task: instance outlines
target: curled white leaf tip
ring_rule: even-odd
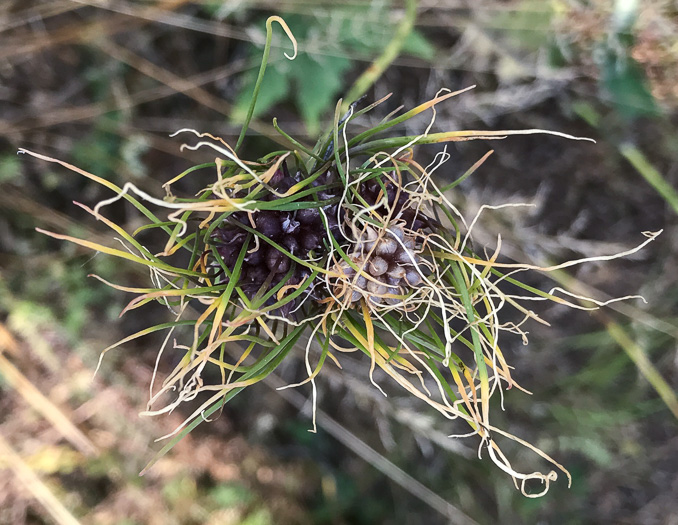
[[[270,16],[267,21],[267,26],[270,32],[270,28],[273,21],[278,22],[280,26],[281,26],[292,43],[294,50],[293,55],[290,55],[285,52],[284,54],[287,59],[292,60],[296,58],[298,50],[298,46],[297,41],[289,27],[285,21],[281,17],[277,16]]]

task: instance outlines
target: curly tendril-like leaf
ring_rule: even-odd
[[[262,60],[247,114],[244,121],[237,141],[234,150],[237,151],[240,147],[243,141],[253,115],[257,99],[264,77],[269,58],[273,31],[272,26],[273,22],[277,22],[283,29],[289,38],[293,45],[294,51],[293,55],[289,55],[285,52],[285,57],[291,61],[297,56],[297,42],[294,36],[284,20],[278,16],[270,16],[266,22],[266,40]]]

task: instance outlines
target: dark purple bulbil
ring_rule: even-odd
[[[276,274],[282,274],[286,273],[289,269],[290,265],[290,260],[288,256],[281,252],[273,248],[274,249],[268,249],[266,256],[266,265],[270,271]]]
[[[317,222],[320,218],[320,211],[316,208],[307,208],[303,209],[297,210],[296,219],[301,223],[305,225],[311,225]]]
[[[292,235],[287,235],[283,240],[283,245],[291,254],[296,256],[300,250],[300,246],[299,241],[296,236]]]
[[[256,229],[266,237],[273,239],[277,239],[282,232],[281,212],[265,211],[260,211],[254,215],[255,219]]]
[[[255,266],[260,265],[264,260],[264,249],[259,249],[247,254],[244,258],[244,260],[247,264]]]
[[[404,220],[406,228],[416,231],[426,228],[431,228],[436,221],[413,208],[406,206],[408,198],[408,194],[402,190],[398,195],[396,184],[391,180],[385,177],[382,180],[385,187],[389,206],[393,209],[392,218]],[[360,189],[360,194],[369,205],[375,205],[380,195],[383,190],[376,180],[373,179],[361,184]],[[383,206],[376,210],[381,216],[386,217],[388,210]]]
[[[269,178],[268,184],[274,188],[276,188],[282,181],[285,177],[285,173],[286,169],[285,169],[279,168],[281,169],[276,170],[270,179]],[[289,172],[286,173],[289,174]]]
[[[306,230],[302,230],[301,241],[302,248],[306,251],[314,250],[320,246],[321,240],[321,230],[316,231],[310,229]]]

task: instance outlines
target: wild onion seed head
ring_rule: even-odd
[[[414,160],[411,144],[497,137],[537,132],[563,134],[539,130],[484,132],[468,131],[382,139],[375,136],[453,95],[448,93],[353,137],[346,131],[355,116],[352,110],[316,149],[277,152],[256,161],[243,161],[222,139],[187,129],[203,140],[190,149],[208,147],[218,152],[215,182],[193,198],[158,200],[128,183],[123,188],[60,161],[23,150],[39,158],[58,163],[112,189],[117,196],[87,210],[111,228],[129,250],[125,251],[56,233],[46,234],[146,266],[153,274],[153,290],[114,287],[140,293],[123,311],[136,309],[156,298],[171,309],[174,321],[142,330],[122,340],[126,342],[159,330],[177,331],[189,324],[188,344],[173,347],[184,357],[160,387],[151,386],[152,395],[144,415],[162,415],[206,392],[210,396],[170,436],[178,435],[155,458],[165,453],[176,441],[212,415],[242,389],[270,375],[301,340],[303,333],[310,334],[304,350],[308,378],[295,386],[310,383],[315,393],[315,380],[328,358],[338,364],[337,352],[358,351],[368,356],[370,381],[380,390],[376,369],[448,419],[467,422],[485,446],[492,461],[512,476],[525,495],[528,480],[541,481],[545,493],[556,472],[516,472],[494,439],[498,435],[515,439],[570,476],[563,467],[527,442],[493,427],[489,419],[491,398],[499,389],[517,386],[502,350],[504,331],[527,338],[521,326],[528,319],[542,321],[532,309],[535,300],[551,300],[577,308],[589,308],[555,295],[560,289],[542,292],[515,279],[515,271],[552,270],[597,259],[604,260],[635,253],[659,235],[648,232],[646,241],[618,255],[587,258],[548,268],[497,262],[500,240],[495,254],[487,257],[473,253],[468,242],[478,216],[467,227],[463,217],[431,177],[434,170],[422,167]],[[99,212],[105,205],[124,197],[151,221],[145,227],[167,235],[166,249],[157,255]],[[525,317],[518,323],[504,323],[502,309],[511,307]],[[190,264],[174,266],[172,256],[179,249],[189,252]],[[156,216],[144,202],[168,209],[166,221]],[[217,370],[217,385],[206,380],[208,367]],[[198,305],[193,320],[183,318],[191,305]],[[515,288],[509,295],[501,290],[506,280]],[[479,167],[488,155],[484,156],[460,180]],[[311,355],[311,343],[316,342],[319,356]],[[189,175],[193,168],[174,178],[172,182]]]

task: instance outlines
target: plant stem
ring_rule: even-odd
[[[641,374],[650,384],[661,398],[672,413],[678,420],[678,400],[676,394],[649,359],[645,350],[627,334],[625,330],[619,325],[611,320],[605,319],[604,324],[609,334],[623,349],[627,355],[633,362]]]
[[[253,115],[259,93],[264,77],[269,57],[272,39],[272,22],[278,22],[292,42],[294,47],[294,56],[285,55],[290,61],[297,55],[297,43],[289,28],[283,19],[278,16],[270,16],[266,22],[266,41],[259,71],[250,103],[249,108],[234,150],[236,153],[243,141]]]
[[[655,167],[650,163],[646,157],[636,146],[629,144],[624,144],[619,147],[620,152],[643,177],[666,201],[678,215],[678,192],[667,181]]]

